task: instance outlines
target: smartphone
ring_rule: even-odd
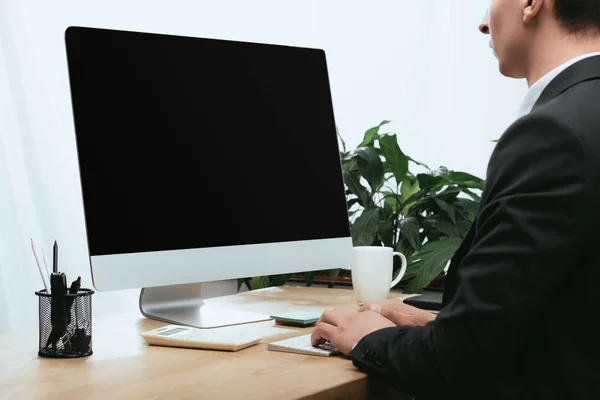
[[[403,300],[404,304],[408,304],[421,309],[438,311],[442,309],[442,305],[443,291],[433,291],[431,292],[426,292],[420,295],[410,297]]]

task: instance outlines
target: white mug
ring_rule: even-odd
[[[354,294],[357,302],[362,303],[377,301],[382,301],[388,299],[390,289],[400,282],[406,271],[407,265],[407,261],[404,255],[398,252],[394,252],[392,248],[388,247],[370,246],[363,246],[361,247],[354,247],[354,260],[351,268],[352,274],[352,282]],[[392,281],[393,273],[393,256],[401,257],[402,265],[397,278]]]

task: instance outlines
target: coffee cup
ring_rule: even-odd
[[[352,282],[354,294],[358,303],[381,301],[388,299],[390,289],[399,283],[406,271],[407,265],[406,257],[402,253],[394,252],[392,248],[379,246],[360,246],[354,248],[354,257],[351,269],[352,273]],[[397,277],[393,279],[393,256],[401,257],[402,265]]]

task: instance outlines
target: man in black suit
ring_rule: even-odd
[[[327,339],[350,357],[358,368],[420,399],[600,399],[600,333],[594,327],[600,318],[600,137],[600,53],[600,0],[492,0],[488,15],[480,27],[481,32],[491,35],[491,45],[499,61],[500,71],[506,76],[527,79],[530,88],[517,119],[501,137],[491,157],[478,215],[465,239],[453,258],[447,276],[442,309],[436,317],[404,304],[366,306],[359,313],[337,310],[325,312],[313,335],[313,345]]]

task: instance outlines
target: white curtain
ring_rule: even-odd
[[[524,83],[501,78],[485,39],[475,29],[488,3],[480,0],[429,0],[425,1],[397,0],[300,0],[283,2],[279,0],[225,0],[217,2],[206,0],[114,0],[96,1],[58,0],[0,0],[0,333],[35,328],[37,321],[36,291],[43,286],[30,248],[30,236],[41,247],[50,249],[55,238],[59,241],[61,266],[71,280],[80,274],[86,287],[91,285],[79,185],[63,37],[65,28],[72,24],[317,47],[326,49],[337,123],[349,146],[359,144],[363,131],[386,118],[395,122],[389,127],[398,133],[400,144],[407,154],[432,166],[444,165],[483,176],[492,146],[490,140],[498,137],[511,121],[525,89]],[[96,294],[94,306],[95,316],[135,309],[137,291]]]
[[[34,291],[42,288],[38,272],[32,257],[27,254],[27,234],[40,236],[40,231],[36,219],[36,210],[32,202],[33,198],[29,184],[29,175],[23,150],[25,127],[19,120],[24,118],[23,111],[17,107],[18,80],[11,80],[7,70],[14,65],[8,57],[13,45],[6,35],[5,3],[0,3],[0,334],[20,326],[32,326],[37,315]]]

